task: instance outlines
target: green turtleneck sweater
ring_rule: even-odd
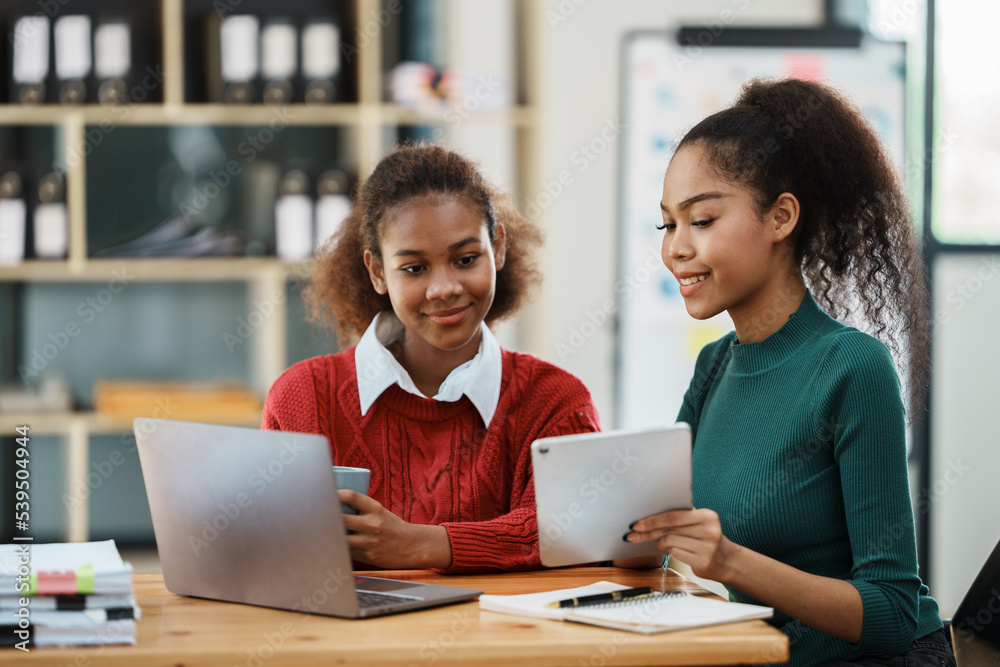
[[[914,526],[907,472],[904,412],[897,375],[889,352],[879,340],[833,320],[807,293],[798,309],[780,329],[759,343],[738,344],[735,331],[705,347],[699,355],[694,376],[677,419],[692,426],[694,505],[717,511],[723,532],[731,541],[811,574],[850,581],[860,593],[864,610],[862,637],[856,645],[819,632],[776,611],[772,622],[790,637],[791,665],[812,665],[874,653],[903,653],[912,641],[942,627],[937,604],[918,577]],[[733,601],[761,604],[737,589],[729,588]]]

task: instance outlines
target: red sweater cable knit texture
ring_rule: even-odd
[[[575,376],[536,357],[506,350],[502,354],[502,377],[498,408],[488,429],[466,395],[453,404],[420,397],[392,385],[378,398],[365,416],[361,414],[353,348],[340,353],[304,360],[287,369],[271,387],[264,409],[263,428],[326,435],[335,464],[371,469],[369,495],[406,522],[445,526],[454,558],[446,573],[526,570],[540,567],[530,445],[537,438],[599,430],[599,419],[588,390]]]

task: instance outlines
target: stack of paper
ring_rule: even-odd
[[[83,646],[136,643],[136,620],[141,616],[135,599],[131,576],[131,565],[123,561],[113,540],[100,542],[38,544],[26,543],[0,545],[0,628],[1,644],[26,649],[32,646]]]

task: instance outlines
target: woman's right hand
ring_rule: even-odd
[[[672,555],[689,565],[696,576],[726,583],[731,571],[727,564],[739,548],[723,535],[717,512],[709,509],[691,509],[670,511],[644,518],[634,523],[625,537],[626,541],[640,543],[656,540],[658,550]]]
[[[340,501],[358,511],[359,515],[343,514],[345,529],[353,532],[346,537],[353,559],[387,569],[448,568],[452,560],[450,542],[446,529],[442,526],[409,523],[388,510],[373,498],[350,489],[339,489],[338,493]]]

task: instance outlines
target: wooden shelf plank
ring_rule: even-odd
[[[77,150],[85,151],[85,128],[81,115],[73,114],[67,117],[64,126],[65,131],[66,175],[66,199],[68,218],[68,257],[72,264],[86,259],[86,201],[87,197],[86,178],[86,161],[80,153],[75,154],[76,159],[69,159]]]
[[[356,24],[347,30],[342,39],[353,47],[358,49],[357,55],[360,102],[372,104],[378,103],[382,94],[382,48],[382,30],[375,30],[374,35],[362,33],[363,27],[379,15],[381,8],[381,0],[355,0]]]
[[[164,102],[169,105],[183,103],[184,89],[184,37],[183,33],[184,25],[184,5],[183,0],[161,0],[163,31]]]
[[[214,281],[243,281],[256,279],[266,272],[283,273],[287,278],[304,277],[309,273],[310,262],[287,263],[275,258],[257,258],[235,257],[231,258],[198,258],[92,259],[80,262],[37,260],[27,260],[18,265],[10,266],[0,266],[0,282],[100,282],[113,280],[147,282]]]
[[[88,488],[87,481],[90,459],[89,433],[85,423],[81,420],[69,420],[63,443],[64,447],[65,465],[63,485],[65,490],[84,489]],[[88,541],[89,535],[89,502],[68,502],[65,506],[66,523],[64,537],[65,541],[72,542]]]
[[[114,417],[90,411],[46,413],[26,413],[22,414],[0,413],[0,437],[14,437],[16,427],[29,425],[29,437],[40,436],[67,436],[72,433],[85,433],[91,435],[120,435],[132,432],[132,420]],[[240,416],[222,415],[211,420],[211,423],[240,426],[255,428],[261,425],[261,413],[255,412]]]
[[[382,122],[387,125],[452,125],[463,124],[506,125],[518,127],[533,126],[538,123],[539,115],[536,108],[529,106],[521,106],[503,110],[483,112],[476,112],[446,107],[423,109],[419,110],[404,106],[387,104],[381,106]]]
[[[478,112],[436,107],[424,110],[389,104],[341,104],[318,106],[296,104],[287,106],[199,104],[172,105],[150,104],[138,104],[129,106],[109,107],[90,105],[70,109],[54,105],[27,107],[15,105],[0,105],[0,125],[62,125],[70,115],[81,117],[85,125],[109,128],[120,126],[193,125],[252,125],[271,126],[334,125],[359,126],[364,117],[375,117],[388,125],[447,125],[459,123],[529,126],[538,123],[539,114],[533,106],[521,106],[499,111]]]
[[[282,127],[288,125],[354,125],[359,123],[362,110],[359,105],[345,104],[318,106],[299,105],[275,106],[256,105],[232,106],[217,104],[190,104],[182,105],[137,104],[115,107],[88,105],[70,109],[54,105],[27,107],[15,105],[0,105],[0,124],[15,125],[61,125],[69,115],[80,115],[86,125],[109,127],[122,126],[191,125],[273,125]]]

